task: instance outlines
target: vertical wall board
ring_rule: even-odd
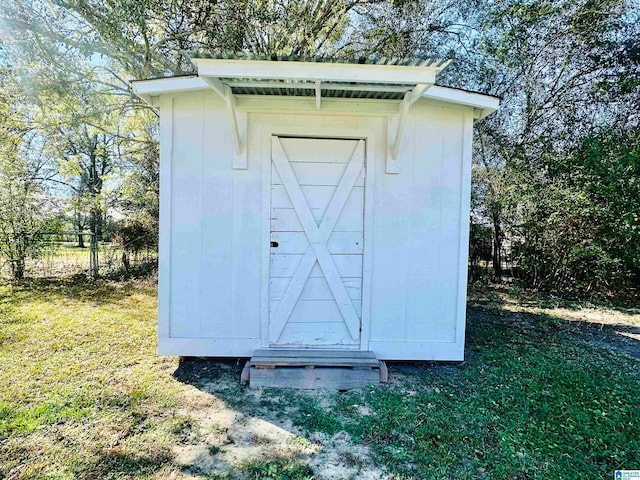
[[[263,224],[262,213],[262,183],[263,167],[259,161],[249,161],[246,169],[237,169],[233,170],[232,202],[233,206],[232,253],[232,294],[231,299],[233,308],[232,333],[233,338],[260,338],[261,298],[262,245],[261,229]]]
[[[464,108],[449,108],[446,113],[442,115],[444,133],[443,152],[443,167],[440,184],[442,200],[440,233],[439,240],[441,246],[439,267],[437,271],[437,276],[444,294],[439,297],[438,309],[442,317],[446,322],[439,331],[439,336],[434,336],[433,341],[456,342],[458,293],[461,288],[466,290],[466,285],[459,285],[459,269],[461,253],[460,228],[462,220],[468,222],[469,212],[464,213],[465,219],[461,219],[461,204],[463,192],[462,177],[462,155],[464,116]]]
[[[462,132],[463,110],[421,103],[415,105],[415,124],[414,149],[416,157],[412,187],[412,236],[410,246],[412,261],[410,267],[407,297],[407,340],[421,342],[455,342],[456,325],[457,279],[459,256],[459,242],[462,148]]]
[[[263,172],[261,182],[261,211],[262,221],[259,238],[261,243],[259,251],[261,256],[260,265],[260,341],[261,347],[268,347],[269,343],[270,300],[270,258],[271,212],[271,136],[265,132],[266,126],[265,120],[257,114],[249,113],[247,127],[248,137],[247,152],[249,165],[257,164]]]
[[[226,114],[224,101],[212,92],[204,96],[204,150],[202,160],[202,235],[201,239],[202,251],[202,270],[200,287],[200,299],[202,306],[200,337],[207,338],[231,338],[233,334],[233,310],[231,290],[232,254],[232,197],[233,185],[232,170],[233,147],[225,133],[228,127],[228,118]]]
[[[458,281],[459,286],[457,304],[457,320],[456,343],[462,346],[460,360],[464,360],[464,352],[465,336],[468,269],[469,238],[472,164],[473,116],[473,112],[469,107],[465,113],[464,117],[463,134],[462,157],[462,165],[460,217],[460,246],[459,250],[460,254],[459,262]]]
[[[440,231],[441,227],[442,199],[440,184],[443,171],[443,153],[444,133],[441,119],[442,107],[420,103],[414,105],[412,120],[414,127],[414,134],[411,139],[413,153],[415,157],[410,188],[412,197],[411,208],[411,238],[408,246],[412,260],[409,266],[407,292],[407,311],[406,340],[411,341],[431,341],[448,321],[442,315],[439,308],[440,297],[448,293],[442,290],[442,285],[437,275],[441,259]]]
[[[198,337],[200,333],[201,300],[200,293],[202,262],[202,169],[203,147],[203,108],[204,93],[176,96],[174,100],[174,130],[172,169],[171,254],[171,278],[171,337]]]
[[[383,167],[378,165],[386,162],[386,138],[384,128],[385,118],[374,119],[373,125],[378,134],[368,136],[366,144],[366,170],[364,208],[364,236],[365,242],[363,256],[362,281],[362,321],[360,350],[369,350],[369,343],[371,328],[371,306],[373,261],[375,252],[374,233],[375,218],[376,174]]]
[[[159,237],[159,258],[168,260],[159,263],[158,270],[158,338],[162,339],[170,337],[170,313],[171,279],[170,261],[171,251],[171,181],[173,141],[173,129],[174,101],[172,96],[166,95],[161,98],[160,107],[160,200]]]
[[[375,193],[375,214],[373,231],[373,252],[370,339],[374,341],[401,341],[405,339],[407,276],[408,268],[411,261],[408,245],[411,225],[410,213],[411,203],[411,188],[413,160],[410,148],[401,148],[398,156],[399,174],[385,174],[385,161],[377,166]],[[410,138],[409,132],[405,132],[404,139]],[[411,130],[412,126],[407,126],[407,130]]]

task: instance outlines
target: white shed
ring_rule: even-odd
[[[500,101],[494,97],[435,85],[436,76],[448,63],[435,61],[382,61],[371,63],[194,58],[198,75],[134,82],[134,92],[160,111],[160,173],[161,177],[158,353],[165,355],[250,357],[258,349],[342,351],[371,351],[380,359],[463,360],[464,350],[471,163],[473,122],[497,110]]]

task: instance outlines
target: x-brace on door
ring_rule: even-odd
[[[352,140],[291,138],[272,136],[270,295],[270,344],[275,345],[299,345],[304,346],[359,345],[362,305],[362,274],[365,161],[365,140]]]

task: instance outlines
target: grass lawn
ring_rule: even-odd
[[[442,479],[485,478],[489,479],[612,478],[614,469],[640,469],[640,312],[518,301],[504,292],[486,291],[470,300],[466,360],[463,364],[391,363],[389,385],[344,393],[276,390],[251,390],[238,384],[242,362],[156,357],[155,352],[156,287],[152,281],[98,282],[33,281],[20,284],[0,284],[0,478],[21,479],[107,478],[298,479],[346,478]]]

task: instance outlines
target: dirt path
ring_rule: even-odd
[[[178,412],[193,423],[192,433],[185,441],[174,447],[175,462],[183,467],[180,472],[174,472],[172,478],[245,478],[236,475],[238,468],[252,462],[300,462],[311,466],[316,480],[382,480],[390,477],[373,464],[371,451],[365,446],[354,443],[346,432],[339,432],[331,436],[316,432],[308,436],[293,424],[290,417],[299,413],[305,402],[312,402],[327,410],[331,408],[334,396],[332,391],[313,391],[269,390],[267,395],[263,389],[243,389],[239,384],[241,362],[233,360],[219,362],[203,359],[183,359],[175,376],[190,385],[184,395],[183,411]]]

